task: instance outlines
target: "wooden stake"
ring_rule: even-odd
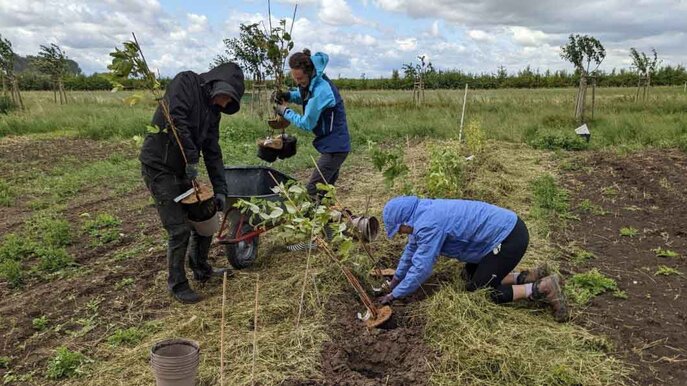
[[[254,379],[257,353],[257,341],[258,319],[258,310],[259,288],[259,274],[256,274],[255,304],[254,311],[254,322],[253,329],[254,327],[253,340],[253,355],[252,362],[251,381],[251,385],[255,385],[255,377]]]
[[[220,386],[224,386],[224,342],[225,320],[225,311],[226,291],[227,277],[227,273],[225,270],[223,277],[222,307],[221,314],[221,320],[220,343]]]
[[[306,263],[306,267],[303,278],[303,283],[300,298],[299,307],[296,324],[296,329],[298,329],[303,307],[304,297],[307,279],[309,272],[310,263],[312,251],[312,248],[308,248],[308,253]],[[311,243],[314,235],[314,228],[312,228],[309,243]]]
[[[465,86],[465,90],[463,103],[462,110],[460,126],[459,135],[459,144],[460,142],[461,144],[463,135],[464,119],[466,105],[466,101],[468,89],[468,85],[466,82]]]

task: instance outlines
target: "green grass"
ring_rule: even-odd
[[[548,174],[539,177],[532,181],[531,186],[533,193],[533,214],[538,217],[549,218],[569,218],[569,193],[563,188],[559,187],[552,175]]]
[[[81,367],[89,361],[88,358],[79,352],[72,351],[63,346],[58,348],[50,359],[49,359],[45,375],[48,379],[55,380],[77,376],[82,374]]]
[[[109,243],[118,239],[120,234],[120,230],[121,220],[110,214],[106,213],[100,213],[93,219],[84,222],[83,229],[88,235],[92,237],[94,245],[100,245]]]
[[[5,369],[9,368],[9,366],[11,362],[11,358],[7,356],[0,356],[0,368],[4,368]]]
[[[619,232],[620,236],[626,237],[630,237],[631,238],[637,236],[639,232],[639,230],[633,227],[622,227]]]
[[[566,281],[565,290],[571,301],[578,305],[585,305],[594,297],[608,291],[612,291],[620,298],[626,297],[625,293],[620,291],[615,280],[604,275],[595,268],[585,273],[579,273],[574,275]]]
[[[603,216],[609,213],[606,211],[600,206],[592,203],[592,201],[588,199],[584,199],[579,203],[578,208],[580,211],[591,214],[599,216]]]
[[[124,288],[132,286],[134,283],[134,279],[132,278],[124,278],[117,282],[114,286],[116,290],[120,290]]]
[[[682,275],[682,273],[678,270],[674,268],[663,265],[659,265],[657,270],[654,275],[657,276],[659,275],[664,276],[678,275]]]
[[[44,245],[59,247],[70,245],[72,241],[69,222],[56,213],[45,212],[33,216],[29,221],[27,225],[27,229],[33,237],[34,240],[37,240]]]
[[[15,194],[13,190],[8,182],[1,178],[0,179],[0,207],[3,206],[8,207],[13,205],[15,198]]]
[[[42,331],[46,329],[48,326],[49,322],[46,315],[42,315],[41,317],[35,318],[32,321],[32,325],[34,329],[38,331]]]
[[[108,344],[112,346],[130,346],[138,344],[148,333],[136,327],[131,327],[126,329],[118,329],[111,335],[107,339]]]
[[[658,248],[652,250],[656,255],[657,257],[661,257],[672,258],[680,256],[678,253],[669,249],[665,249],[660,247],[656,247]]]

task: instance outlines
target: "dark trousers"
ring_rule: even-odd
[[[310,178],[306,187],[309,195],[314,198],[320,198],[323,196],[323,192],[319,191],[316,186],[317,183],[327,183],[331,185],[334,185],[338,178],[340,169],[348,154],[347,152],[343,152],[339,153],[322,153],[316,162],[319,170],[314,170]]]
[[[143,166],[142,171],[143,180],[155,201],[155,205],[164,228],[168,235],[167,259],[168,263],[168,287],[171,292],[183,289],[188,286],[184,263],[187,252],[189,256],[189,266],[193,271],[195,280],[206,280],[212,275],[212,267],[208,264],[207,259],[212,238],[197,234],[188,221],[188,213],[183,204],[174,202],[174,198],[191,188],[191,182],[187,179],[167,173],[159,172]]]
[[[492,290],[490,294],[493,301],[497,303],[513,302],[513,293],[511,285],[501,285],[501,282],[508,273],[512,272],[515,267],[519,264],[527,249],[529,242],[529,234],[525,223],[518,217],[517,223],[511,232],[501,244],[501,247],[497,255],[492,252],[483,257],[479,264],[467,263],[464,268],[467,280],[466,285],[468,291],[474,291],[480,288],[491,288]]]

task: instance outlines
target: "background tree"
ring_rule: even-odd
[[[413,100],[418,105],[424,102],[424,92],[426,75],[435,71],[433,65],[427,59],[426,55],[417,56],[419,63],[411,63],[403,64],[402,68],[406,79],[412,79],[414,83],[413,92]]]
[[[8,87],[11,91],[11,99],[13,103],[23,109],[24,107],[19,88],[18,81],[14,73],[15,54],[12,48],[11,42],[0,35],[0,76],[2,79],[3,95],[6,96]]]
[[[635,100],[638,100],[641,87],[644,80],[644,89],[643,98],[645,101],[648,95],[648,90],[651,86],[651,78],[656,72],[660,63],[656,50],[652,48],[653,57],[648,56],[643,52],[639,52],[634,48],[630,48],[630,55],[633,61],[632,66],[636,71],[638,75],[637,92]]]
[[[64,78],[69,68],[68,60],[66,56],[59,46],[51,43],[49,46],[40,45],[40,51],[35,59],[34,58],[32,64],[41,72],[50,76],[53,88],[55,103],[57,103],[57,96],[59,93],[60,104],[67,104],[67,98],[64,86]]]
[[[588,78],[597,71],[600,65],[605,58],[606,54],[604,47],[596,38],[586,35],[573,35],[571,34],[567,45],[561,47],[561,57],[573,64],[580,77],[575,109],[575,119],[580,123],[584,122],[584,114],[587,88],[588,86]],[[593,70],[591,67],[592,63],[597,65]]]

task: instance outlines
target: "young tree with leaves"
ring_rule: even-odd
[[[656,50],[652,48],[653,57],[647,55],[643,52],[639,52],[634,48],[630,48],[630,55],[633,61],[632,66],[637,72],[638,76],[637,94],[635,100],[638,100],[641,87],[644,80],[644,89],[643,98],[645,101],[648,95],[648,90],[651,86],[651,76],[657,71],[660,61],[658,58]]]
[[[41,45],[40,50],[37,57],[34,58],[32,64],[41,72],[50,76],[53,87],[54,97],[55,103],[57,103],[57,96],[59,93],[60,104],[67,104],[67,99],[66,92],[64,88],[64,77],[66,74],[69,66],[67,57],[59,46],[51,43],[49,46]]]
[[[2,79],[3,95],[6,95],[8,87],[11,90],[10,95],[13,103],[23,109],[24,108],[22,99],[19,88],[18,81],[14,73],[15,54],[13,51],[11,42],[0,35],[0,76]]]
[[[567,45],[561,47],[561,51],[560,56],[574,65],[576,70],[580,76],[580,81],[576,100],[575,115],[576,120],[581,123],[584,122],[584,114],[587,88],[588,86],[588,78],[596,72],[606,56],[606,52],[602,44],[596,38],[586,35],[573,35],[571,34]],[[597,65],[592,69],[592,64]]]

